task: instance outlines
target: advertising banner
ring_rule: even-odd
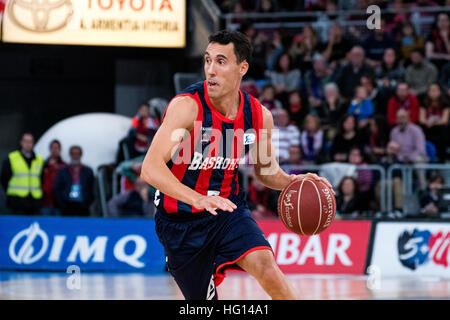
[[[371,263],[379,268],[381,276],[434,276],[450,278],[450,269],[449,265],[450,255],[450,223],[406,222],[382,222],[377,224],[374,241],[374,246]]]
[[[185,46],[186,38],[186,0],[45,0],[7,0],[3,22],[3,42],[55,44],[127,46],[171,48],[181,48]]]
[[[298,235],[289,231],[280,221],[259,221],[258,223],[275,252],[276,262],[284,273],[294,273],[313,274],[317,273],[326,274],[353,274],[360,275],[364,274],[364,270],[368,249],[371,225],[371,221],[334,221],[329,228],[317,235],[307,237]]]
[[[51,217],[24,217],[2,216],[0,220],[0,269],[49,270],[65,270],[72,265],[78,266],[81,271],[132,271],[163,272],[165,264],[164,250],[156,235],[154,221],[150,219],[123,219]]]

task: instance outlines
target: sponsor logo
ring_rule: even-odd
[[[285,207],[285,216],[287,220],[288,225],[291,227],[293,227],[292,219],[291,218],[290,211],[294,209],[291,199],[292,195],[298,191],[294,190],[289,190],[289,192],[285,195],[286,199],[282,201]]]
[[[220,156],[214,157],[203,157],[203,154],[199,152],[195,152],[188,170],[205,170],[214,169],[231,170],[235,170],[238,166],[240,161],[244,161],[244,159],[236,158],[230,159],[232,158],[225,158]]]
[[[323,188],[322,191],[324,194],[327,201],[327,204],[323,206],[323,211],[324,213],[327,217],[327,219],[324,225],[324,228],[328,227],[331,223],[333,219],[333,214],[334,212],[333,207],[333,203],[332,196],[330,192],[329,188]]]
[[[30,265],[44,259],[45,254],[48,252],[47,261],[51,263],[57,263],[62,261],[87,263],[91,262],[98,263],[104,263],[109,238],[106,236],[96,236],[91,242],[88,236],[78,235],[73,243],[66,243],[67,235],[54,235],[51,240],[46,232],[39,226],[38,222],[33,222],[29,227],[18,232],[12,239],[9,245],[9,258],[17,264],[26,265]],[[112,247],[114,258],[136,268],[143,268],[146,264],[139,260],[143,255],[147,248],[147,241],[142,237],[135,234],[122,236]],[[62,253],[65,246],[72,246],[67,257],[62,257]],[[130,245],[135,248],[131,251],[125,249]]]
[[[423,230],[415,229],[412,231],[405,230],[398,238],[398,257],[402,265],[412,270],[416,270],[420,267],[429,263],[442,266],[446,268],[448,267],[450,242],[450,232],[444,232],[440,231],[432,234],[429,230]]]
[[[10,0],[8,3],[7,10],[8,14],[16,25],[25,30],[40,33],[46,33],[59,30],[65,27],[73,14],[73,6],[71,0]]]
[[[249,145],[254,143],[256,139],[256,138],[255,134],[251,133],[244,133],[244,145]]]

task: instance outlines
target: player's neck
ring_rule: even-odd
[[[239,111],[240,101],[240,95],[239,90],[236,90],[235,94],[228,94],[218,98],[210,98],[210,100],[216,110],[225,117],[229,119],[235,119]]]

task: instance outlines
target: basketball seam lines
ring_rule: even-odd
[[[316,190],[318,197],[320,209],[320,214],[318,224],[315,231],[314,230],[313,234],[317,234],[316,233],[319,228],[321,224],[322,214],[322,205],[320,193],[315,183],[311,181],[311,182]]]
[[[300,230],[303,236],[304,235],[305,235],[302,229],[300,214],[300,206],[301,192],[303,185],[306,180],[307,179],[303,179],[299,189],[298,200],[297,212],[298,214],[298,223]]]

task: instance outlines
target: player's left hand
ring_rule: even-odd
[[[290,175],[291,181],[293,181],[299,179],[309,179],[322,182],[323,183],[329,187],[333,194],[334,196],[335,194],[335,192],[332,186],[329,181],[325,178],[324,177],[320,177],[316,174],[312,173],[308,173],[306,174],[301,174],[297,175],[293,174]]]

